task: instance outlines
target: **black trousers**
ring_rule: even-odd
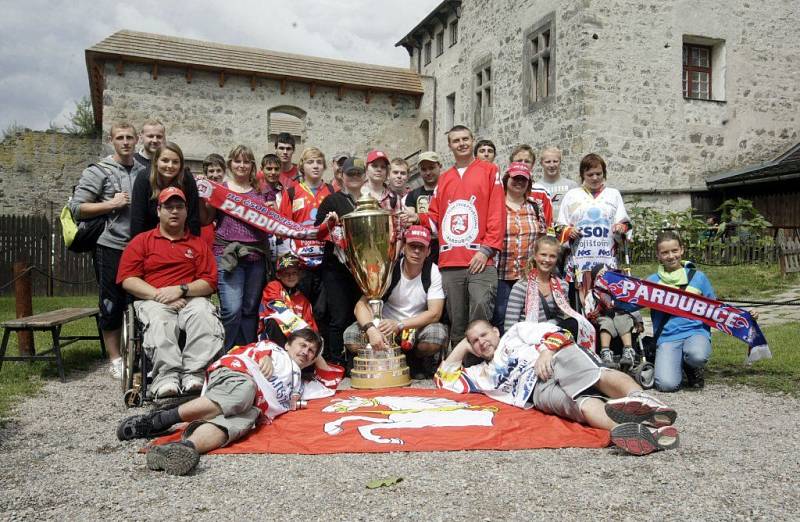
[[[343,334],[346,328],[355,321],[354,310],[356,304],[363,294],[351,274],[345,268],[336,266],[322,266],[321,275],[327,311],[327,328],[319,327],[323,332],[325,343],[325,359],[342,365],[346,360]]]

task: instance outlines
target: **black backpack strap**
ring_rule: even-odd
[[[431,284],[431,273],[433,262],[429,256],[424,261],[421,275],[422,277],[422,283],[424,291],[427,294]]]
[[[289,201],[293,201],[295,195],[294,186],[291,186],[287,188],[287,194],[289,197]]]
[[[669,320],[675,316],[668,314],[664,313],[665,318],[658,328],[654,333],[653,337],[654,341],[657,341],[664,329]],[[694,268],[690,268],[687,274],[687,283],[684,285],[679,285],[680,290],[685,290],[691,282],[697,270]]]
[[[401,263],[404,256],[400,256],[394,266],[391,278],[391,282],[382,299],[385,303],[390,296],[392,292],[399,282],[401,277]]]

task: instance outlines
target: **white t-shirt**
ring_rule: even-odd
[[[553,214],[554,218],[558,217],[561,202],[565,194],[570,190],[574,188],[578,188],[580,185],[574,181],[561,175],[558,180],[554,182],[548,181],[543,178],[533,184],[533,187],[545,189],[550,196],[553,209]]]
[[[573,249],[570,261],[570,265],[575,267],[579,272],[588,271],[594,266],[600,264],[604,264],[616,269],[615,245],[612,230],[614,224],[629,220],[621,194],[618,190],[611,188],[605,188],[596,198],[582,188],[578,188],[568,191],[562,202],[556,223],[578,227],[582,235]]]
[[[426,295],[422,282],[422,272],[414,279],[406,278],[401,267],[401,279],[394,288],[391,295],[384,305],[383,312],[383,317],[397,321],[403,321],[419,314],[427,310],[427,304],[429,300],[441,299],[445,298],[442,286],[441,277],[437,264],[432,264],[431,269],[431,282]]]

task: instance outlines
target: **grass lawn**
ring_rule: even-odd
[[[719,299],[723,300],[735,298],[757,298],[776,293],[800,285],[800,274],[794,273],[785,278],[781,275],[779,266],[775,264],[754,264],[729,267],[698,265],[697,268],[707,275]],[[631,266],[632,274],[637,277],[643,278],[657,271],[657,263],[651,264],[636,264]]]
[[[769,391],[780,391],[800,396],[800,351],[797,346],[797,339],[800,334],[800,323],[795,322],[781,325],[764,327],[763,331],[773,355],[772,359],[759,361],[750,366],[743,364],[748,349],[744,343],[723,333],[714,332],[712,341],[713,351],[706,373],[706,382],[749,385]]]
[[[44,361],[29,362],[4,361],[0,376],[0,419],[6,416],[16,396],[23,395],[32,395],[38,391],[44,379],[58,379],[56,362]],[[62,354],[67,375],[73,369],[90,369],[101,357],[100,347],[98,341],[79,341],[63,349]],[[97,295],[78,297],[34,298],[33,313],[39,313],[66,307],[97,307]],[[62,335],[96,335],[96,321],[91,317],[63,326]],[[0,321],[15,318],[15,306],[13,297],[0,298]],[[35,345],[40,352],[51,347],[52,339],[49,332],[36,332],[35,337]],[[17,336],[13,332],[9,338],[8,355],[17,355]]]

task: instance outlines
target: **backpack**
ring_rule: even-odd
[[[103,215],[83,220],[75,220],[68,205],[64,205],[59,218],[61,223],[63,240],[66,247],[71,251],[77,253],[81,253],[93,251],[96,247],[97,241],[105,229],[107,220],[107,215]],[[99,164],[92,164],[90,166],[96,166],[106,174],[106,179],[110,179],[111,172]]]

